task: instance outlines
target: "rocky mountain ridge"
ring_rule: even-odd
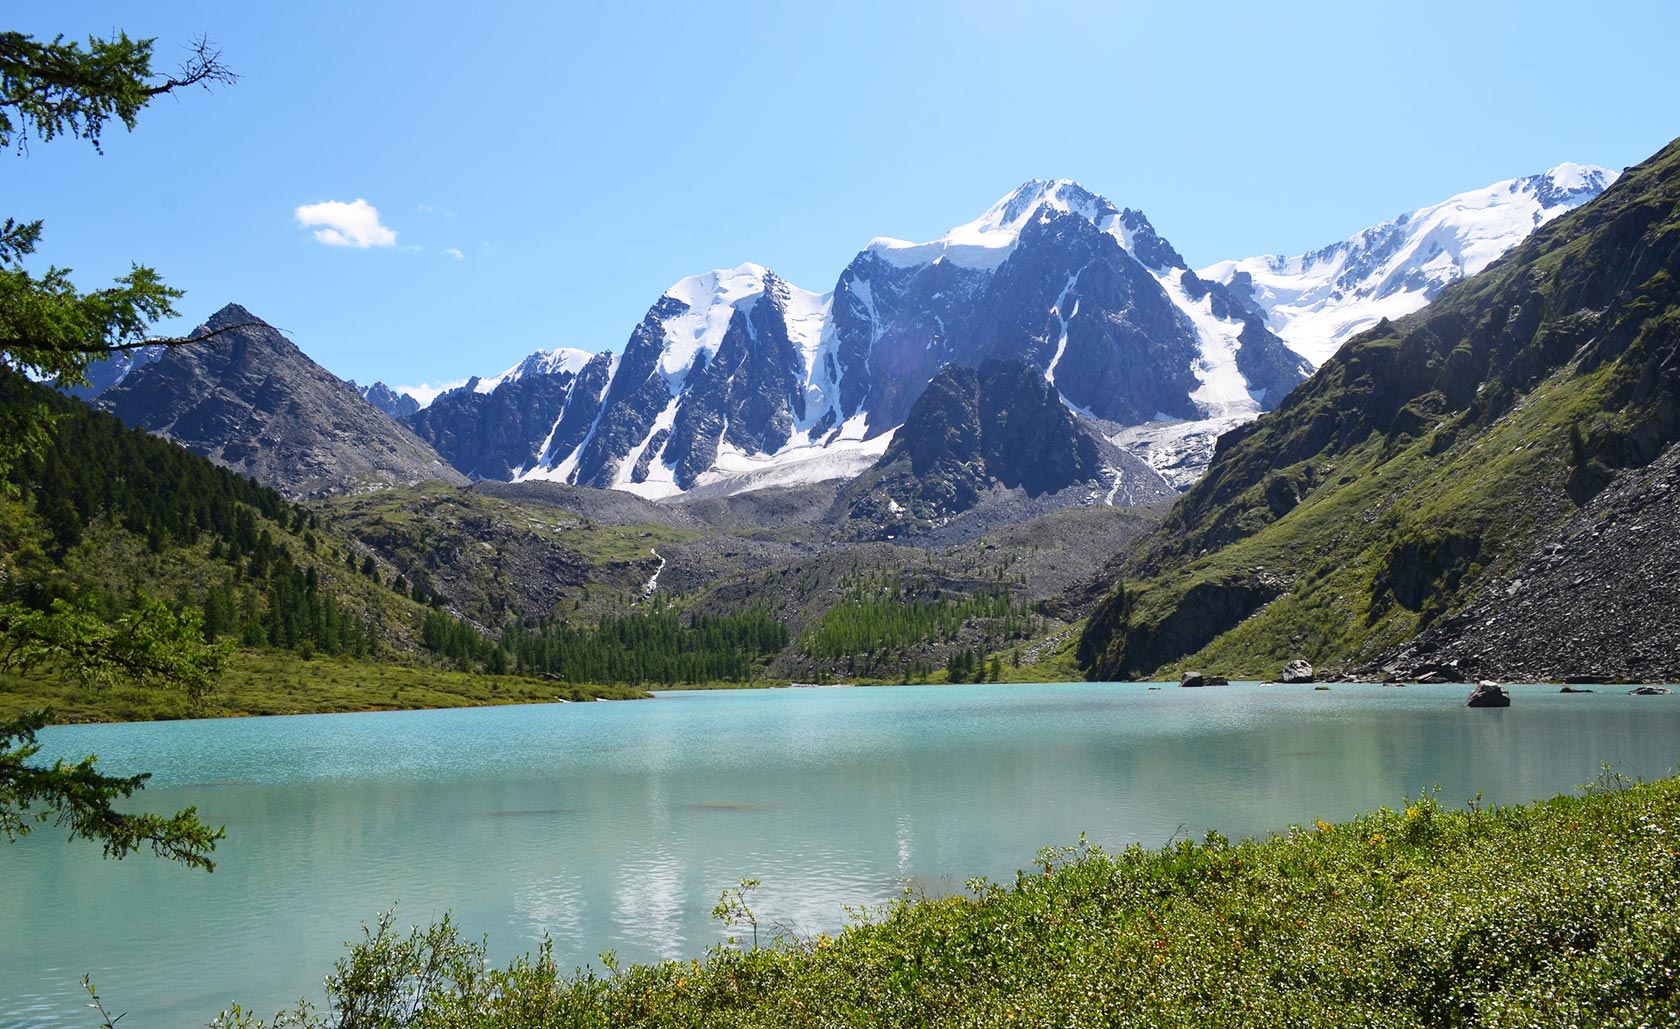
[[[1312,252],[1292,257],[1269,255],[1221,262],[1200,271],[1201,276],[1224,284],[1264,312],[1266,324],[1299,353],[1318,366],[1351,337],[1383,320],[1409,315],[1435,298],[1446,285],[1483,270],[1540,226],[1599,196],[1620,174],[1597,166],[1566,163],[1539,174],[1499,182],[1402,215]]]
[[[346,380],[353,389],[373,406],[393,418],[400,419],[416,413],[422,408],[420,404],[413,396],[395,391],[382,381],[377,381],[369,386],[360,386],[353,380]]]
[[[928,382],[949,364],[975,368],[988,359],[1016,360],[1037,368],[1069,409],[1123,425],[1168,418],[1246,417],[1270,407],[1309,369],[1264,327],[1262,313],[1242,303],[1221,284],[1198,278],[1140,212],[1118,208],[1069,180],[1027,182],[975,220],[927,244],[876,238],[847,266],[830,294],[811,294],[753,263],[683,279],[652,306],[601,384],[554,394],[540,404],[507,398],[501,409],[520,412],[519,447],[502,431],[495,456],[452,450],[450,425],[463,403],[408,422],[472,475],[571,482],[661,497],[726,483],[793,482],[856,474],[880,456]],[[493,389],[530,390],[529,376]],[[485,391],[480,383],[444,396]]]
[[[118,384],[100,394],[96,403],[127,423],[173,440],[221,465],[246,474],[292,498],[317,497],[383,485],[406,485],[431,480],[463,485],[467,479],[407,429],[373,407],[356,390],[309,359],[289,340],[240,305],[230,304],[215,313],[195,334],[220,330],[215,340],[166,350],[153,361],[130,371]]]
[[[953,364],[940,371],[913,405],[885,453],[871,469],[843,488],[839,498],[854,538],[885,539],[911,537],[945,525],[984,504],[998,506],[1020,501],[1039,502],[1033,513],[1094,502],[1123,507],[1146,506],[1172,496],[1174,491],[1143,461],[1115,447],[1069,412],[1052,386],[1037,369],[1017,361],[988,359],[976,370]]]

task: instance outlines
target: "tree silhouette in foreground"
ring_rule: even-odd
[[[131,131],[141,110],[155,97],[192,86],[231,84],[236,78],[206,39],[195,40],[177,72],[163,77],[152,71],[153,39],[89,38],[85,46],[57,37],[47,43],[18,32],[0,32],[0,147],[26,154],[31,137],[45,143],[64,135],[100,147],[101,134],[113,118]],[[209,339],[213,332],[185,338],[155,338],[146,331],[156,320],[177,315],[173,303],[184,294],[139,263],[107,288],[81,292],[70,282],[70,270],[50,266],[37,275],[24,266],[41,241],[43,223],[7,217],[0,226],[0,367],[63,385],[83,385],[89,364],[108,353],[154,344],[177,345]],[[0,581],[0,671],[26,674],[43,667],[69,672],[92,688],[118,681],[182,689],[196,702],[210,687],[224,651],[203,643],[202,623],[194,612],[177,613],[157,601],[140,597],[128,613],[108,622],[87,603],[60,596],[35,607],[6,595],[11,585]],[[96,770],[94,757],[44,766],[27,763],[41,750],[36,734],[49,720],[46,711],[0,721],[0,831],[10,841],[49,821],[77,838],[100,842],[107,856],[119,858],[144,847],[193,867],[214,870],[209,855],[223,831],[205,826],[191,807],[172,816],[118,812],[111,805],[142,788],[148,775],[108,776]],[[19,404],[0,409],[0,484],[15,461],[48,447],[53,417],[46,404]]]

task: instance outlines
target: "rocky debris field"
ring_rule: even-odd
[[[1410,647],[1381,664],[1403,670],[1418,664],[1455,661],[1470,674],[1513,681],[1680,681],[1680,542],[1671,529],[1680,522],[1680,448],[1673,448],[1645,468],[1627,471],[1539,546],[1528,561],[1490,583],[1470,605],[1424,632]]]

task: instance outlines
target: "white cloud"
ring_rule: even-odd
[[[450,218],[456,218],[457,216],[453,210],[442,206],[422,203],[417,205],[417,209],[422,213],[435,214]]]
[[[397,232],[380,224],[378,210],[364,199],[359,198],[352,202],[328,201],[296,207],[294,213],[300,228],[316,228],[312,235],[320,243],[331,246],[362,248],[395,246]]]
[[[454,247],[444,248],[443,253],[458,261],[464,260],[465,254],[460,250]]]
[[[392,387],[394,391],[400,394],[405,394],[415,399],[423,408],[428,406],[442,393],[464,386],[470,380],[460,379],[441,383],[436,385],[424,384],[409,386],[405,385]]]

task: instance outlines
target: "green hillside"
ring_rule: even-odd
[[[1232,677],[1272,677],[1294,656],[1340,673],[1370,665],[1460,607],[1622,472],[1652,462],[1680,432],[1680,142],[1629,171],[1599,199],[1544,226],[1486,272],[1450,287],[1424,311],[1357,336],[1272,413],[1222,439],[1211,469],[1122,567],[1121,580],[1093,615],[1079,647],[1080,660],[1092,678],[1153,677],[1191,666]]]
[[[201,705],[180,693],[114,683],[92,688],[72,668],[48,662],[22,673],[0,666],[0,716],[48,706],[66,720],[346,710],[646,695],[618,684],[650,677],[606,674],[592,678],[563,674],[555,662],[510,662],[454,613],[447,598],[406,577],[369,544],[324,524],[318,513],[190,452],[6,372],[0,375],[0,405],[41,406],[53,413],[47,445],[14,461],[0,499],[0,603],[25,614],[67,604],[91,618],[113,624],[158,601],[201,625],[204,640],[230,652],[220,684]],[[716,668],[702,662],[690,679]]]

